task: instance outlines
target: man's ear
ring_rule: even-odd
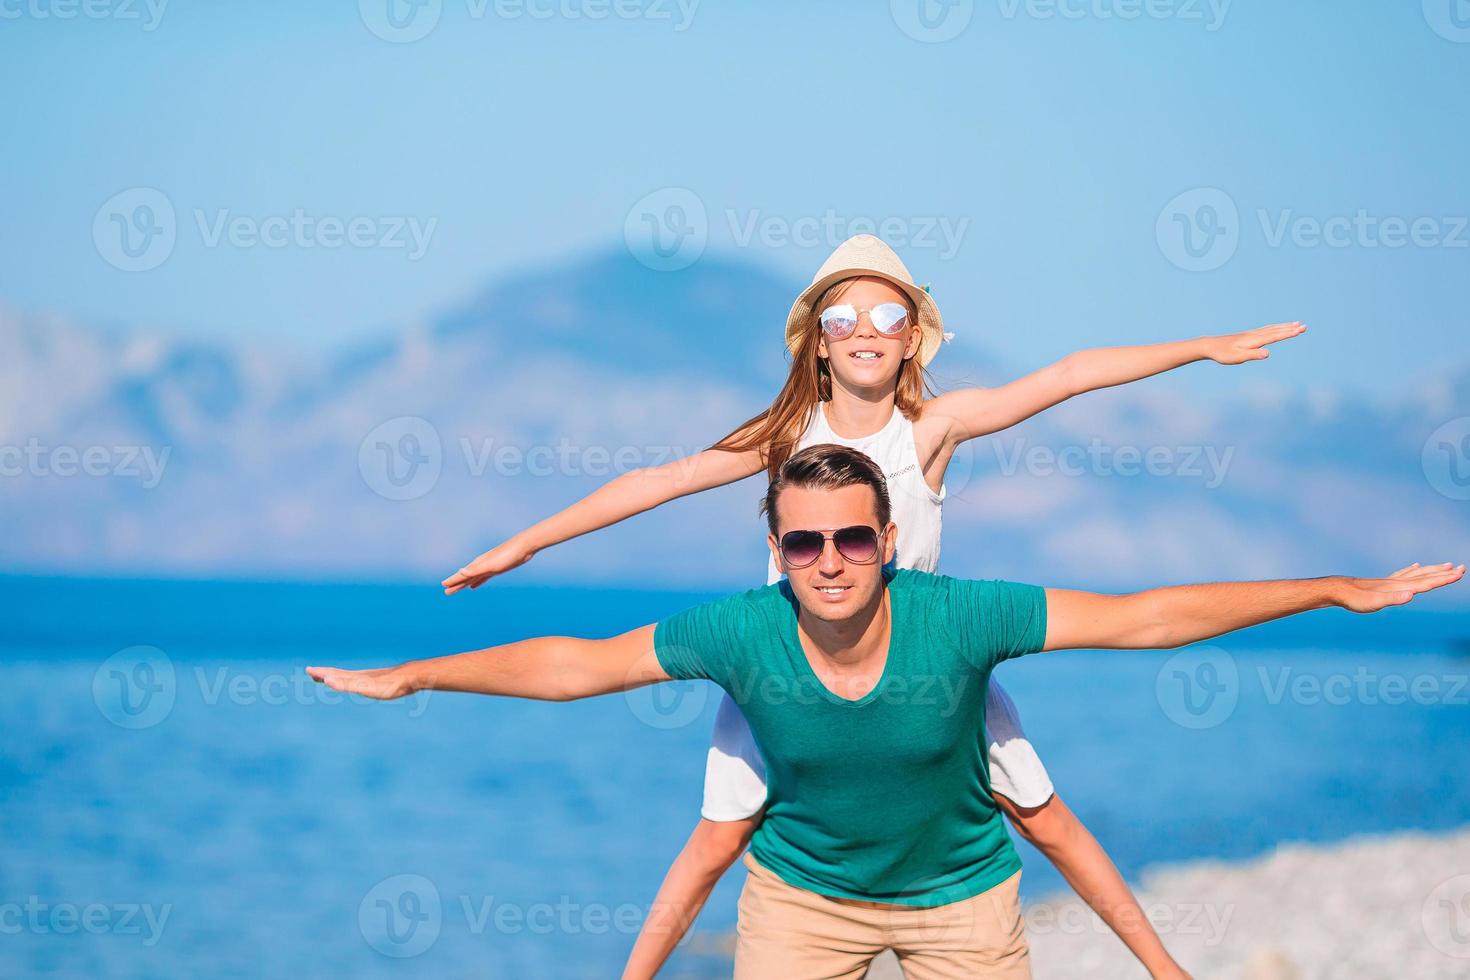
[[[897,530],[897,526],[895,522],[890,521],[884,531],[883,564],[886,565],[892,561],[896,552]]]
[[[777,570],[783,574],[787,574],[784,565],[784,560],[779,548],[779,544],[778,540],[774,534],[768,533],[768,545],[771,551]]]

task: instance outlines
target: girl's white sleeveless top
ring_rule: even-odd
[[[815,444],[834,443],[857,449],[878,463],[885,475],[889,493],[893,521],[898,527],[898,544],[895,561],[897,567],[936,573],[939,559],[944,485],[937,494],[927,483],[917,453],[912,424],[896,406],[888,423],[878,432],[862,438],[844,438],[837,435],[828,424],[822,404],[818,402],[804,433],[797,443],[796,451]],[[768,585],[779,581],[783,574],[777,570],[774,556],[768,556]]]
[[[942,505],[947,487],[935,492],[927,484],[919,461],[911,423],[896,406],[888,423],[878,433],[855,439],[838,436],[828,424],[822,404],[818,403],[795,450],[822,443],[835,443],[858,449],[876,461],[884,472],[890,497],[891,517],[898,529],[895,565],[937,573],[940,551]],[[707,756],[702,817],[718,822],[750,818],[764,807],[767,795],[764,762],[749,726],[736,704],[726,694],[721,700]],[[1024,807],[1039,807],[1051,797],[1053,788],[1045,768],[1023,730],[1016,708],[1000,684],[992,678],[986,700],[986,732],[992,789]],[[772,555],[768,557],[768,585],[781,580]]]

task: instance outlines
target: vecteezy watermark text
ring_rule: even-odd
[[[1216,32],[1223,26],[1233,0],[994,0],[994,6],[1002,20],[1010,21],[1022,18],[1040,21],[1078,21],[1082,20],[1128,22],[1139,20],[1168,21],[1203,25],[1206,32]],[[915,40],[926,43],[939,43],[955,39],[969,27],[979,3],[975,0],[890,0],[890,13],[899,30]]]
[[[288,214],[261,216],[236,214],[227,209],[217,209],[212,212],[196,209],[193,214],[202,243],[209,248],[217,248],[222,244],[241,249],[262,246],[268,248],[337,249],[341,248],[403,250],[409,261],[417,261],[426,253],[438,219],[424,220],[412,215],[356,216],[345,219],[332,215],[312,215],[299,207]]]
[[[1247,232],[1256,226],[1262,243],[1268,248],[1394,250],[1406,248],[1459,250],[1470,248],[1470,214],[1393,214],[1361,207],[1335,213],[1309,214],[1290,207],[1253,209],[1254,223],[1243,220],[1234,198],[1218,187],[1198,187],[1177,195],[1163,207],[1155,222],[1156,241],[1163,255],[1174,265],[1187,271],[1204,272],[1220,268],[1234,256]]]
[[[393,959],[419,956],[435,944],[448,920],[476,937],[492,931],[502,935],[573,935],[638,934],[649,912],[643,907],[633,903],[582,902],[564,894],[554,902],[514,902],[487,895],[442,896],[435,882],[421,874],[396,874],[375,884],[364,895],[358,907],[359,930],[368,946]]]
[[[151,32],[157,29],[164,15],[168,0],[0,0],[0,21],[16,21],[24,19],[39,21],[108,20],[123,22],[139,22],[144,32]]]
[[[1228,446],[1221,449],[1213,445],[1153,446],[1143,447],[1128,445],[1112,446],[1095,437],[1086,446],[1073,445],[1056,448],[1045,445],[1028,445],[1025,438],[991,440],[1001,475],[1012,476],[1023,469],[1028,475],[1040,477],[1118,476],[1127,478],[1143,475],[1203,480],[1206,489],[1215,489],[1224,482],[1236,447]]]
[[[181,674],[166,651],[151,645],[136,645],[117,651],[99,665],[92,678],[92,696],[99,713],[114,725],[131,731],[153,728],[171,716],[180,697],[192,699],[194,690],[201,705],[210,709],[222,704],[240,707],[304,705],[335,705],[347,702],[380,704],[365,696],[342,693],[312,680],[303,670],[294,667],[285,671],[248,672],[232,666],[206,667],[195,665],[191,674]],[[432,691],[421,691],[388,704],[404,706],[410,718],[418,718],[426,711]],[[193,690],[186,682],[192,678]]]
[[[1455,670],[1381,671],[1362,664],[1348,670],[1325,671],[1304,670],[1294,665],[1259,666],[1252,672],[1242,672],[1234,656],[1220,647],[1194,646],[1173,655],[1161,665],[1156,678],[1156,699],[1167,717],[1181,727],[1198,730],[1218,727],[1231,717],[1239,704],[1247,680],[1253,678],[1259,690],[1247,692],[1270,708],[1287,704],[1311,708],[1348,706],[1470,706],[1470,673]]]
[[[1009,21],[1021,16],[1038,20],[1060,19],[1073,21],[1088,20],[1108,21],[1163,20],[1200,23],[1206,32],[1215,32],[1223,25],[1233,0],[997,0],[1001,16]]]
[[[171,903],[155,906],[148,903],[112,903],[92,902],[80,905],[72,902],[48,902],[32,894],[22,902],[0,902],[0,935],[17,935],[23,933],[69,935],[81,932],[97,935],[141,936],[143,947],[153,947],[160,939],[173,907]]]
[[[736,671],[730,678],[728,693],[733,702],[742,706],[817,705],[838,697],[850,701],[865,700],[887,705],[907,705],[932,709],[935,717],[948,719],[962,708],[968,681],[965,675],[887,673],[876,687],[865,684],[847,685],[834,692],[816,678],[785,678],[754,671]],[[631,712],[646,725],[661,730],[682,728],[702,718],[715,686],[704,682],[678,681],[630,688],[622,695]]]
[[[153,489],[161,483],[172,449],[171,445],[161,447],[126,445],[102,446],[46,445],[33,436],[22,445],[0,445],[0,477],[114,477],[138,481],[144,489]]]
[[[1286,701],[1301,705],[1398,705],[1411,703],[1422,706],[1435,705],[1470,706],[1470,674],[1438,673],[1423,672],[1412,674],[1398,672],[1382,673],[1361,665],[1350,673],[1340,672],[1318,673],[1298,670],[1290,665],[1276,668],[1257,667],[1258,678],[1268,704],[1278,705]]]
[[[934,249],[939,259],[947,260],[957,255],[971,218],[931,215],[870,217],[840,215],[830,208],[820,215],[786,216],[765,214],[759,209],[752,209],[742,214],[728,208],[725,213],[731,237],[737,247],[748,247],[754,242],[763,248],[776,248],[791,245],[804,248],[835,248],[848,238],[860,234],[876,235],[895,248]]]
[[[845,214],[829,208],[819,213],[775,214],[759,208],[744,209],[725,208],[723,214],[725,229],[734,247],[833,249],[849,238],[862,234],[879,236],[893,247],[911,250],[932,250],[941,261],[954,258],[959,251],[972,220],[968,216],[931,214]],[[644,195],[629,208],[624,220],[624,239],[628,250],[640,263],[657,271],[678,271],[693,265],[703,254],[712,232],[709,210],[701,196],[687,187],[664,187]],[[720,231],[718,218],[713,230]]]
[[[1236,911],[1235,903],[1222,904],[1199,902],[1174,903],[1158,901],[1134,907],[1121,907],[1113,910],[1118,932],[1132,932],[1150,926],[1161,935],[1186,936],[1199,936],[1204,946],[1213,947],[1224,941],[1230,922]],[[1112,933],[1115,929],[1104,921],[1094,910],[1074,900],[1057,904],[1045,903],[1029,906],[1024,914],[1025,926],[1029,933],[1040,935],[1052,934],[1079,935],[1089,932],[1100,935]]]
[[[253,214],[229,208],[193,208],[191,222],[201,248],[334,250],[349,249],[402,252],[409,261],[419,261],[428,251],[439,219],[405,214],[331,214],[297,207],[281,213]],[[145,272],[159,267],[174,253],[181,226],[172,200],[157,188],[133,187],[115,194],[101,205],[93,218],[93,244],[104,261],[124,272]]]
[[[675,33],[685,32],[692,25],[700,0],[463,0],[464,13],[472,22],[493,19],[501,21],[528,20],[669,22]],[[359,14],[364,25],[371,33],[385,41],[402,44],[420,41],[435,31],[444,11],[444,0],[359,0]]]
[[[359,472],[365,484],[375,493],[389,500],[402,501],[423,497],[434,488],[447,465],[458,463],[471,478],[481,478],[490,472],[499,477],[583,477],[604,478],[671,464],[676,487],[691,478],[696,456],[705,446],[684,447],[664,444],[628,444],[578,443],[564,437],[554,442],[521,444],[489,438],[459,437],[448,451],[436,425],[417,416],[399,416],[375,426],[360,442],[358,454]]]

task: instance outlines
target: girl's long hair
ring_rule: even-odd
[[[769,408],[748,420],[710,448],[739,453],[759,448],[770,480],[776,477],[782,465],[792,454],[819,403],[832,399],[832,377],[827,362],[818,356],[819,332],[819,312],[838,299],[851,287],[856,277],[833,283],[813,306],[808,322],[801,331],[786,382]],[[898,410],[911,421],[918,419],[925,399],[933,396],[930,378],[916,355],[904,361],[896,381],[895,399]],[[917,312],[911,300],[905,297],[913,330],[918,328]]]

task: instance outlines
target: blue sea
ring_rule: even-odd
[[[306,664],[375,665],[475,648],[541,633],[607,635],[657,619],[707,595],[497,585],[446,600],[433,586],[212,583],[2,578],[0,721],[0,971],[15,976],[615,977],[663,873],[697,818],[705,743],[719,692],[701,683],[564,705],[438,694],[385,704],[340,697],[305,680]],[[1006,664],[999,670],[1062,794],[1132,879],[1150,865],[1204,857],[1245,859],[1286,840],[1332,841],[1358,834],[1470,824],[1470,614],[1402,609],[1367,618],[1324,611],[1181,652],[1048,654]],[[733,926],[740,870],[723,882],[666,976],[729,976],[720,941]],[[1046,860],[1019,843],[1025,865],[1023,892],[1032,897],[1065,887]]]

